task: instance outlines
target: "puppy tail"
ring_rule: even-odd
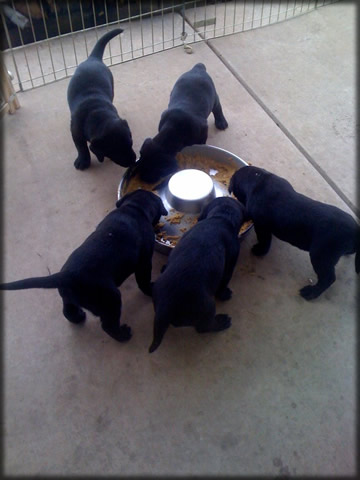
[[[118,28],[110,31],[105,34],[98,40],[90,54],[89,57],[94,57],[100,60],[102,60],[103,54],[106,46],[109,41],[114,37],[119,34],[123,32],[123,29]]]
[[[160,319],[158,315],[155,315],[154,324],[154,330],[153,341],[150,347],[149,348],[149,353],[153,353],[159,346],[161,343],[165,333],[167,331],[169,324],[168,322]]]
[[[12,282],[0,284],[0,290],[18,290],[34,288],[58,288],[63,285],[66,274],[63,272],[59,272],[52,275],[41,277],[33,277],[20,280]]]

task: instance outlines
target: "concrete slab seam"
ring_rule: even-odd
[[[246,90],[265,112],[281,130],[292,143],[323,178],[328,184],[353,212],[360,220],[360,209],[355,206],[351,201],[341,190],[341,189],[329,176],[307,151],[296,139],[280,120],[274,114],[260,98],[256,93],[245,81],[239,74],[223,56],[216,47],[212,44],[211,39],[206,39],[198,30],[187,17],[185,14],[184,19],[188,24],[203,40],[203,41],[213,52],[236,79]]]

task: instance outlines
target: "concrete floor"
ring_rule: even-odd
[[[123,307],[122,320],[133,328],[133,337],[128,344],[118,344],[102,332],[98,321],[90,313],[84,326],[69,325],[62,315],[60,298],[56,290],[30,290],[3,294],[4,340],[4,463],[6,475],[91,474],[95,475],[158,474],[287,475],[353,475],[356,470],[355,443],[355,406],[356,278],[353,256],[342,258],[337,267],[337,282],[318,299],[307,303],[297,293],[314,275],[307,253],[275,239],[270,253],[260,260],[249,253],[256,237],[252,231],[243,243],[237,267],[230,285],[234,293],[230,302],[219,304],[218,311],[232,315],[232,328],[218,334],[199,335],[192,329],[169,329],[159,350],[150,356],[147,351],[152,339],[153,309],[151,299],[141,294],[132,276],[122,285]],[[146,137],[155,135],[161,112],[166,108],[171,87],[179,75],[200,61],[205,63],[216,84],[230,128],[223,132],[216,130],[211,117],[208,143],[228,149],[247,161],[289,178],[298,191],[349,211],[355,200],[354,30],[355,5],[339,3],[287,22],[193,46],[195,52],[188,56],[181,47],[111,68],[115,78],[115,104],[132,129],[136,153]],[[116,201],[116,191],[124,169],[108,161],[93,164],[85,173],[74,170],[75,151],[69,131],[69,113],[65,98],[68,79],[19,95],[21,110],[5,118],[4,177],[4,253],[3,276],[6,281],[58,271],[72,250],[91,232]],[[154,253],[153,279],[157,277],[167,257]]]

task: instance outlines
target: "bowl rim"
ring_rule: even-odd
[[[184,147],[179,153],[184,153],[185,155],[187,151],[196,150],[209,151],[216,152],[214,151],[220,152],[224,155],[227,155],[231,158],[239,162],[239,168],[249,166],[249,164],[236,154],[225,149],[214,145],[204,144],[196,144]],[[155,233],[155,250],[165,255],[169,255],[175,247],[171,245],[167,245],[162,242],[158,241]],[[128,167],[122,177],[119,183],[117,191],[118,200],[122,197],[121,193],[124,186],[126,182],[130,180],[130,175],[134,167]],[[253,227],[253,223],[243,232],[239,236],[239,240],[242,239]],[[135,164],[138,161],[140,157],[137,157]]]

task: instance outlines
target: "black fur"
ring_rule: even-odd
[[[171,92],[168,108],[162,113],[158,129],[158,133],[153,139],[149,138],[144,141],[140,151],[140,158],[136,165],[136,170],[141,179],[149,183],[153,183],[177,170],[176,154],[185,147],[195,144],[205,144],[207,139],[208,131],[207,119],[211,112],[214,114],[216,128],[223,130],[227,128],[228,124],[223,114],[221,105],[213,81],[206,71],[206,66],[199,62],[189,71],[180,76]]]
[[[110,39],[121,33],[123,29],[114,29],[104,35],[99,39],[88,58],[78,66],[69,83],[67,97],[71,113],[71,129],[72,137],[78,152],[78,156],[74,163],[75,168],[82,170],[87,169],[90,165],[90,154],[86,142],[90,142],[90,149],[101,163],[106,157],[111,159],[114,163],[126,167],[135,163],[136,155],[132,148],[132,137],[130,129],[126,120],[120,118],[113,104],[114,90],[113,77],[111,71],[102,61],[103,52]]]
[[[314,285],[307,285],[300,290],[301,296],[308,300],[316,298],[335,281],[335,266],[342,255],[356,253],[355,262],[356,273],[360,272],[360,229],[352,216],[338,208],[312,199],[296,192],[288,181],[263,169],[252,166],[247,166],[238,170],[231,179],[229,189],[246,207],[246,215],[253,220],[258,242],[251,250],[256,255],[264,255],[270,250],[272,234],[282,240],[310,253],[311,262],[318,278],[318,282]]]
[[[60,271],[50,276],[29,278],[9,283],[0,284],[0,290],[15,290],[33,288],[57,288],[63,301],[63,314],[72,323],[82,323],[86,316],[81,306],[100,318],[103,330],[116,340],[121,341],[130,340],[132,330],[125,324],[120,326],[121,304],[121,294],[117,287],[121,285],[125,279],[134,273],[139,287],[145,294],[151,295],[151,280],[152,258],[155,237],[153,228],[162,216],[168,214],[160,198],[152,193],[140,189],[125,196],[116,203],[117,208],[108,214],[89,237],[70,256]]]
[[[153,299],[155,311],[153,342],[149,349],[150,353],[156,350],[160,344],[169,324],[176,326],[194,326],[198,332],[220,331],[231,326],[230,316],[223,314],[216,314],[215,303],[215,296],[222,300],[230,299],[232,292],[227,286],[231,278],[238,256],[240,243],[238,237],[239,230],[244,218],[244,207],[237,201],[229,197],[221,197],[212,201],[204,209],[199,217],[197,224],[184,234],[170,255],[165,269],[153,286]]]

